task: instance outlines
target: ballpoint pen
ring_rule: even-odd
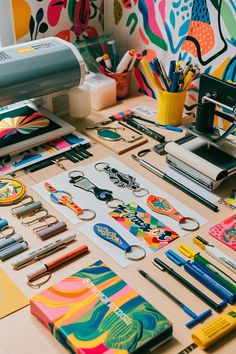
[[[207,271],[210,276],[211,276],[218,282],[231,292],[236,294],[236,285],[235,281],[217,267],[210,262],[205,258],[201,256],[200,252],[196,252],[186,245],[182,243],[178,245],[178,250],[183,254],[189,258],[201,264]]]
[[[143,270],[137,269],[140,274],[146,279],[159,289],[170,298],[179,306],[183,309],[184,313],[185,312],[193,318],[192,320],[186,323],[186,327],[190,328],[197,324],[197,323],[201,322],[206,318],[210,316],[212,312],[211,309],[209,309],[205,311],[201,314],[199,315],[195,314],[192,310],[185,305],[175,296],[171,293],[159,283],[149,275],[145,272]]]
[[[180,132],[183,132],[183,129],[180,127],[176,127],[163,124],[147,119],[139,116],[135,114],[131,113],[129,116],[134,118],[148,123],[158,127],[162,127],[168,130]]]
[[[218,206],[212,203],[184,185],[180,183],[157,168],[146,161],[138,158],[136,155],[132,154],[131,157],[135,160],[142,166],[151,172],[155,174],[164,180],[168,182],[176,187],[182,191],[207,207],[213,211],[216,212],[218,211]]]
[[[164,136],[149,128],[144,125],[140,124],[137,122],[132,118],[129,118],[124,121],[129,125],[130,125],[138,130],[152,138],[157,141],[161,142],[165,140],[165,136]]]
[[[163,271],[167,271],[168,273],[169,274],[186,287],[216,311],[219,312],[225,307],[226,303],[225,301],[222,302],[218,304],[209,297],[204,293],[187,280],[170,267],[164,262],[158,258],[154,258],[153,263],[154,265]]]
[[[233,272],[236,273],[236,261],[231,258],[219,249],[213,245],[206,241],[206,240],[199,236],[198,236],[193,239],[193,243],[195,244],[202,249],[208,254],[215,259],[225,266]]]

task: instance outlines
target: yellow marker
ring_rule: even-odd
[[[178,61],[176,64],[175,71],[179,71],[178,70],[183,63],[183,61]]]
[[[189,85],[191,82],[195,73],[191,71],[189,71],[186,76],[184,80],[184,84],[182,90],[186,90]]]
[[[184,244],[180,244],[178,247],[178,250],[187,257],[192,259],[193,260],[194,260],[196,255],[197,255],[197,252],[194,251]]]
[[[161,88],[159,84],[155,78],[150,68],[149,64],[146,59],[143,59],[142,58],[141,63],[146,74],[149,79],[154,87],[156,88],[160,88],[161,90]]]

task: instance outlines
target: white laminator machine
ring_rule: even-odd
[[[0,157],[11,153],[15,150],[21,151],[25,148],[36,146],[39,143],[45,142],[51,137],[56,138],[60,137],[62,132],[67,134],[76,129],[53,115],[62,116],[69,113],[67,91],[72,88],[77,87],[83,83],[85,76],[85,64],[80,54],[74,45],[56,37],[51,37],[0,48],[0,139],[1,143],[0,148]],[[26,124],[24,119],[24,126],[22,129],[22,121],[19,117],[27,118],[27,114],[22,109],[28,105],[32,117],[34,112],[42,114],[40,120],[36,122],[40,127],[45,125],[45,132],[43,139],[37,136],[37,126]],[[24,138],[32,131],[33,140],[28,139],[23,141],[17,136],[16,131]],[[49,131],[49,127],[45,123],[47,118],[54,124],[54,128]],[[10,125],[9,132],[6,130],[9,123]],[[17,116],[16,109],[20,109]]]

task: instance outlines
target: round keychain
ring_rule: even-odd
[[[62,190],[58,190],[51,185],[50,183],[46,182],[45,181],[44,186],[51,194],[50,193],[50,198],[54,203],[63,205],[73,210],[76,214],[79,219],[83,221],[90,220],[94,219],[96,216],[96,212],[91,209],[83,209],[74,203],[71,194],[67,192]],[[81,216],[86,213],[92,214],[89,217]]]
[[[117,207],[121,204],[124,205],[124,203],[122,200],[113,197],[113,192],[109,190],[99,188],[94,184],[87,178],[85,177],[83,172],[77,170],[73,171],[72,171],[68,174],[70,178],[69,182],[73,184],[73,186],[84,190],[88,192],[93,193],[98,200],[105,201],[108,207],[113,209]]]
[[[0,206],[11,205],[16,203],[21,200],[21,198],[25,195],[26,191],[25,185],[21,182],[21,181],[9,178],[0,178]]]
[[[181,228],[187,231],[196,231],[200,226],[199,222],[195,219],[191,217],[186,217],[181,214],[165,199],[161,197],[150,195],[147,199],[147,205],[154,211],[161,214],[166,215],[172,218],[177,221],[178,221],[180,229]],[[184,225],[184,224],[189,221],[190,221],[196,226],[188,228]]]
[[[129,245],[113,228],[108,225],[100,223],[94,225],[93,229],[96,234],[103,239],[113,244],[121,249],[125,251],[125,255],[127,259],[131,260],[136,261],[143,259],[146,255],[146,252],[144,248],[138,245]],[[138,257],[131,256],[131,254],[135,249],[141,251],[141,255],[137,256]]]
[[[141,197],[145,196],[149,194],[148,190],[144,188],[141,188],[139,183],[136,180],[136,178],[130,175],[123,173],[112,167],[107,163],[105,162],[100,162],[95,165],[95,169],[100,172],[105,172],[109,175],[110,179],[113,183],[119,187],[123,188],[127,188],[131,190],[133,194],[137,197]]]

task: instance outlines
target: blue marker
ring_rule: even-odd
[[[180,74],[180,72],[174,72],[172,76],[172,83],[170,88],[170,92],[177,92],[178,90],[178,86]]]
[[[173,73],[175,72],[176,62],[175,60],[171,60],[170,63],[168,76],[171,81],[172,81],[173,77]]]

